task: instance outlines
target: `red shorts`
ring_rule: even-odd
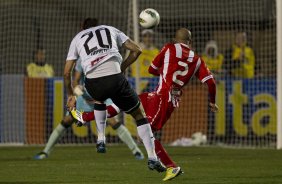
[[[166,122],[170,117],[174,109],[172,102],[168,102],[169,100],[169,94],[157,94],[156,92],[153,92],[149,93],[143,93],[139,95],[139,97],[143,106],[148,119],[151,125],[152,130],[155,131],[159,130],[163,127]]]

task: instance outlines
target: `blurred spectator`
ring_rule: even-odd
[[[26,68],[26,72],[28,77],[41,78],[46,78],[53,77],[54,75],[54,71],[52,66],[46,63],[45,58],[45,50],[43,49],[37,49],[34,54],[33,59],[34,61],[28,64]]]
[[[151,76],[153,75],[149,74],[148,69],[156,55],[159,53],[159,49],[154,46],[154,40],[153,38],[154,34],[153,30],[149,29],[146,29],[141,32],[142,36],[140,44],[140,46],[142,49],[142,53],[139,57],[137,62],[139,62],[139,65],[140,77],[153,77]],[[133,78],[134,77],[136,76],[136,68],[135,63],[134,63],[131,68]]]
[[[255,58],[254,53],[252,48],[247,45],[247,36],[245,32],[239,32],[238,34],[237,32],[235,43],[232,47],[232,49],[229,55],[229,66],[231,75],[237,77],[249,78],[253,78],[255,74]]]
[[[224,55],[218,52],[218,47],[216,42],[212,40],[208,42],[207,43],[205,47],[204,53],[203,53],[202,57],[208,67],[214,74],[219,74],[223,72],[222,67],[224,59]]]

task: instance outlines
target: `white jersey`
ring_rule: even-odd
[[[124,33],[117,29],[111,26],[101,25],[102,26],[93,27],[82,31],[77,34],[73,39],[70,46],[67,58],[67,60],[77,60],[79,57],[81,60],[81,65],[83,69],[84,74],[89,78],[96,78],[116,74],[121,72],[120,65],[122,61],[122,57],[119,52],[119,47],[121,47],[124,42],[129,39]]]

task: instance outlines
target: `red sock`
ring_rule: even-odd
[[[82,117],[85,122],[89,122],[95,119],[95,117],[94,112],[83,112]],[[107,115],[108,113],[107,117],[110,118],[111,118],[115,116],[119,113],[112,105],[108,105],[110,106],[107,106]]]
[[[160,160],[167,168],[170,167],[177,167],[177,166],[171,159],[166,151],[163,147],[161,143],[157,140],[155,140],[155,151],[157,155]]]

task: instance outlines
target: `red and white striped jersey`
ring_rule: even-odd
[[[169,43],[164,46],[161,51],[156,57],[153,61],[148,71],[152,74],[160,76],[159,81],[159,85],[157,91],[158,93],[162,92],[166,92],[173,88],[180,89],[189,82],[191,78],[195,75],[203,83],[212,78],[213,78],[212,74],[207,67],[204,61],[190,49],[187,45],[180,43]]]

